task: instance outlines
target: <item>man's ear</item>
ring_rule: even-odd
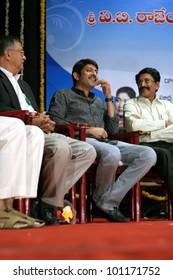
[[[10,50],[9,49],[5,49],[4,52],[4,56],[8,61],[10,59],[11,55]]]
[[[74,71],[73,76],[77,82],[79,79],[79,75],[76,71],[75,73]]]
[[[160,86],[160,82],[156,82],[156,89],[158,90]]]

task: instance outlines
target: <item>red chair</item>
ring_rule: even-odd
[[[144,195],[144,192],[150,197],[152,198],[152,192],[155,191],[157,192],[162,189],[165,194],[165,201],[166,205],[165,206],[167,218],[168,220],[172,220],[173,218],[173,212],[169,190],[167,186],[164,182],[155,171],[154,168],[151,168],[149,172],[142,178],[139,185],[136,189],[135,192],[136,192],[135,197],[135,209],[136,221],[145,220],[146,218],[147,217],[142,217],[142,199]],[[154,219],[155,221],[155,218],[148,218],[146,219]],[[159,197],[160,199],[164,197]]]
[[[91,213],[92,205],[92,196],[93,188],[95,181],[95,174],[97,166],[96,162],[92,164],[92,165],[82,177],[80,182],[79,193],[79,212],[80,222],[83,223],[87,222],[91,222],[93,218]],[[171,220],[172,218],[172,207],[168,189],[164,182],[160,180],[159,176],[155,172],[153,168],[151,169],[141,180],[141,181],[136,183],[134,187],[130,191],[130,201],[131,209],[130,216],[132,221],[137,221],[137,222],[141,220],[141,213],[142,193],[144,185],[144,182],[148,176],[152,176],[157,181],[159,177],[159,186],[165,189],[167,202],[168,219]],[[86,137],[85,129],[90,126],[84,124],[72,124],[68,125],[62,125],[58,128],[64,129],[64,133],[66,131],[70,137],[74,137],[77,130],[79,134],[79,139],[85,141]],[[109,139],[115,139],[131,143],[132,144],[139,144],[139,139],[140,131],[135,132],[125,132],[119,133],[113,136],[109,136]],[[75,186],[71,189],[70,194],[72,203],[76,208],[76,188]],[[120,165],[116,173],[117,176],[122,173],[127,166],[123,165]],[[149,184],[150,190],[153,185]],[[147,186],[145,183],[145,189]]]
[[[81,178],[79,181],[79,221],[80,223],[91,222],[92,220],[91,207],[92,209],[92,192],[95,180],[95,174],[97,166],[97,164],[95,161],[87,171]],[[86,128],[90,127],[91,126],[87,124],[83,124],[76,123],[72,124],[56,125],[55,131],[61,133],[68,135],[70,137],[74,138],[76,134],[77,133],[79,137],[79,140],[85,141],[86,139]],[[115,135],[110,137],[110,139],[114,139],[126,141],[130,143],[137,144],[139,143],[139,133],[137,132],[131,132],[127,133],[119,133]],[[136,191],[135,193],[134,188],[132,188],[131,191],[131,219],[134,220],[136,219],[136,212],[134,207],[135,205],[135,197]],[[76,208],[76,184],[70,191],[70,200],[75,208]],[[116,173],[117,177],[126,167],[125,165],[120,165]],[[136,186],[140,183],[137,183],[136,185]]]
[[[153,188],[161,188],[165,191],[166,199],[166,208],[167,212],[168,220],[172,220],[173,216],[171,200],[169,193],[168,187],[166,185],[152,167],[147,174],[137,183],[131,191],[131,219],[138,222],[139,221],[143,219],[142,216],[142,196],[143,190],[150,190]],[[139,138],[141,131],[136,131],[138,132],[128,132],[120,133],[117,135],[110,138],[114,139],[115,136],[115,139],[124,141],[127,139],[129,143],[138,144],[139,144]],[[129,141],[128,139],[129,136]]]
[[[91,126],[87,124],[71,123],[72,124],[68,124],[56,125],[55,130],[55,132],[61,133],[66,135],[72,138],[74,138],[76,133],[81,141],[85,141],[86,133],[86,128],[90,127]],[[86,172],[79,180],[78,182],[79,188],[79,223],[86,223]],[[71,204],[72,203],[74,208],[76,209],[76,196],[77,198],[76,191],[76,185],[75,185],[70,189],[69,193],[70,197]]]

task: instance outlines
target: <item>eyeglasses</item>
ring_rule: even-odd
[[[137,81],[137,85],[139,85],[143,84],[143,82],[147,85],[148,85],[153,82],[155,82],[155,81],[147,78],[146,79],[142,79]]]
[[[14,51],[20,53],[23,57],[25,54],[24,50],[20,49],[22,50],[9,49],[10,51]]]

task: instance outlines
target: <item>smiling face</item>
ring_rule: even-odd
[[[95,66],[91,64],[88,64],[82,69],[80,74],[76,72],[73,73],[73,75],[76,81],[76,85],[75,87],[79,89],[84,91],[88,91],[88,92],[97,84],[98,78],[98,70]]]
[[[145,73],[140,75],[138,80],[137,83],[138,88],[139,92],[139,95],[143,97],[147,98],[151,101],[155,98],[156,92],[159,88],[160,84],[160,82],[155,82],[155,81],[152,76],[153,75],[147,74],[149,73]]]

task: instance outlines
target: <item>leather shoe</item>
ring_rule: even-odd
[[[107,210],[107,211],[100,208],[94,203],[93,205],[92,214],[93,214],[100,217],[105,218],[109,221],[112,222],[128,222],[130,219],[124,216],[122,212],[116,207],[114,207],[114,210]]]
[[[40,203],[40,199],[36,198],[32,199],[31,198],[30,213],[31,217],[36,218],[34,219],[39,219],[39,213]]]
[[[46,225],[56,225],[60,223],[59,217],[58,219],[56,212],[57,212],[57,207],[53,206],[42,201],[40,201],[40,208],[39,219],[43,220],[44,221]]]

